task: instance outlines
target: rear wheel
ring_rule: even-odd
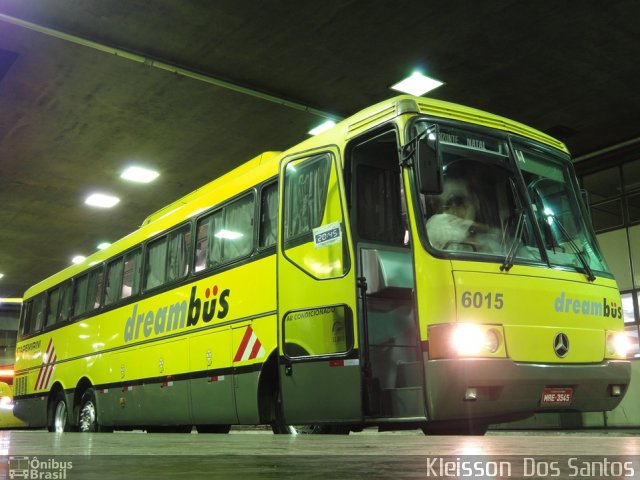
[[[78,415],[78,430],[81,432],[98,432],[111,431],[111,429],[101,426],[98,418],[96,396],[93,388],[88,388],[81,398],[80,407]]]
[[[49,407],[48,418],[48,430],[51,432],[55,432],[59,433],[66,432],[71,430],[68,414],[69,411],[63,391],[58,391],[55,395]]]

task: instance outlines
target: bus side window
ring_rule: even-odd
[[[124,262],[122,257],[121,257],[109,263],[107,267],[106,287],[105,296],[105,305],[109,305],[115,302],[121,298],[122,289],[123,273]]]
[[[92,310],[96,308],[100,307],[101,303],[103,280],[103,270],[101,267],[94,270],[89,273],[88,296],[86,304],[88,308],[88,310]]]
[[[167,237],[165,236],[154,241],[147,246],[145,277],[145,281],[144,286],[145,290],[151,289],[162,284],[164,281],[166,270]]]
[[[49,291],[47,301],[47,315],[46,319],[45,328],[55,324],[58,314],[59,303],[60,295],[60,287],[57,287]]]
[[[28,301],[23,304],[21,315],[21,323],[20,327],[19,332],[21,336],[25,335],[29,333],[30,327],[31,313],[33,305],[33,301]]]
[[[74,289],[73,302],[73,315],[76,316],[84,313],[90,309],[86,305],[88,282],[88,275],[86,274],[77,279],[75,283]]]
[[[137,249],[125,255],[124,260],[124,265],[121,298],[127,298],[140,292],[141,270],[141,249]]]
[[[191,233],[189,224],[176,231],[169,234],[168,243],[168,256],[166,274],[166,281],[168,282],[182,278],[187,275],[189,263],[189,246],[191,242]]]
[[[69,319],[72,302],[73,285],[71,281],[68,281],[60,287],[61,291],[59,303],[58,315],[56,321],[57,322],[64,322]]]
[[[278,194],[277,183],[274,183],[263,188],[261,194],[260,217],[259,248],[266,248],[276,244],[278,203],[277,194]]]
[[[37,296],[36,296],[33,302],[30,318],[30,329],[28,333],[38,332],[43,329],[44,324],[44,320],[46,301],[46,293],[43,293]]]
[[[224,224],[222,228],[214,233],[214,243],[221,243],[222,257],[223,262],[231,261],[250,254],[253,249],[254,223],[255,208],[254,195],[247,195],[231,203],[224,208]]]

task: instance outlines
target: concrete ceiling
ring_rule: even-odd
[[[428,96],[484,109],[531,125],[564,139],[574,155],[582,155],[640,137],[640,27],[639,1],[421,1],[353,0],[328,1],[66,0],[0,0],[0,273],[0,296],[20,296],[28,286],[67,266],[73,254],[91,253],[100,241],[115,240],[136,228],[146,215],[265,150],[282,150],[304,139],[308,130],[323,120],[316,111],[345,116],[395,94],[387,88],[417,67],[447,84]],[[293,102],[275,102],[153,67],[150,60],[183,68]],[[153,167],[162,173],[158,181],[141,187],[119,179],[123,167],[133,162]],[[148,58],[146,64],[63,39],[38,30],[34,24]],[[123,199],[113,210],[99,211],[83,205],[84,197],[94,189],[115,194]]]

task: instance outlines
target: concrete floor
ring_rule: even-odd
[[[506,478],[543,478],[552,474],[559,468],[557,478],[565,478],[576,471],[584,479],[586,471],[572,468],[602,468],[600,478],[612,478],[621,472],[622,478],[633,470],[633,477],[640,478],[640,438],[633,431],[551,432],[491,432],[484,437],[440,436],[427,437],[417,432],[381,433],[370,431],[344,436],[322,435],[273,435],[269,432],[242,430],[225,435],[187,434],[148,434],[141,432],[123,432],[86,434],[74,433],[54,434],[43,431],[0,431],[0,478],[27,478],[94,479],[235,478],[269,478],[323,479],[364,478],[472,478],[483,470],[486,478],[491,478],[500,461]],[[440,468],[453,468],[450,475]]]

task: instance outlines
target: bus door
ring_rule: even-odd
[[[358,292],[362,355],[366,364],[364,380],[365,402],[365,417],[401,420],[425,418],[424,379],[421,348],[415,308],[415,288],[413,258],[409,237],[406,204],[398,152],[398,142],[395,130],[388,128],[353,141],[347,150],[346,182],[349,193],[354,244],[357,257],[357,274],[360,280]]]
[[[282,408],[285,422],[289,424],[351,422],[362,420],[361,371],[355,313],[356,291],[355,269],[352,260],[342,181],[339,173],[337,149],[327,149],[320,152],[286,159],[280,166],[280,192],[278,266],[279,367]]]

